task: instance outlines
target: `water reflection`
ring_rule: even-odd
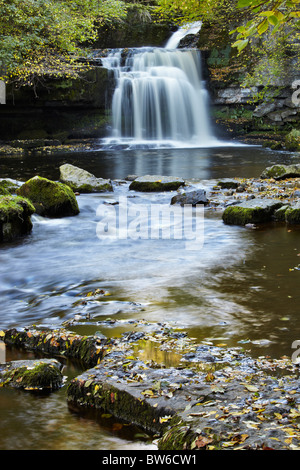
[[[59,166],[65,163],[69,163],[83,168],[99,177],[116,179],[125,177],[132,174],[138,175],[155,174],[204,179],[231,177],[258,177],[266,166],[280,162],[288,164],[295,160],[295,154],[288,152],[276,152],[255,146],[244,146],[195,149],[158,149],[122,150],[102,150],[99,143],[97,150],[85,152],[59,153],[51,155],[44,155],[0,156],[1,177],[8,177],[23,180],[29,179],[37,174],[41,176],[55,179],[59,179]]]
[[[205,213],[205,246],[197,252],[185,250],[182,240],[119,240],[115,242],[103,242],[96,237],[97,207],[108,199],[115,199],[128,190],[126,185],[117,186],[114,195],[82,195],[78,197],[81,212],[77,217],[55,220],[33,216],[34,227],[31,235],[10,245],[3,245],[0,250],[0,280],[1,306],[0,329],[37,323],[56,325],[80,315],[84,319],[75,324],[82,334],[92,334],[95,330],[108,331],[100,328],[100,321],[109,317],[126,320],[131,318],[170,322],[188,331],[193,338],[236,346],[242,344],[255,355],[268,354],[276,358],[284,354],[290,356],[292,341],[300,339],[299,311],[299,230],[283,226],[252,230],[224,225],[218,213]],[[59,164],[68,162],[85,168],[98,176],[123,179],[128,174],[161,174],[210,180],[204,184],[214,185],[214,178],[241,176],[248,177],[258,176],[265,167],[279,161],[288,163],[294,159],[293,154],[250,148],[239,148],[190,150],[98,151],[82,154],[57,155],[43,158],[30,156],[0,158],[2,169],[1,176],[19,179],[26,179],[36,174],[57,180]],[[16,391],[1,389],[0,411],[1,417],[0,449],[91,449],[138,448],[147,445],[128,434],[116,434],[102,422],[98,423],[90,417],[71,413],[66,408],[64,390],[47,397],[36,398]],[[149,196],[135,194],[130,203],[168,202],[171,194]],[[108,291],[110,295],[88,301],[85,294],[96,289]],[[149,357],[156,352],[145,350],[144,354]],[[111,335],[118,333],[118,329],[110,328]],[[168,361],[175,358],[159,358]]]

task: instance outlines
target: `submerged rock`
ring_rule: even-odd
[[[30,233],[32,229],[31,215],[36,211],[30,201],[24,198],[16,196],[0,196],[0,242],[10,242],[19,237]]]
[[[22,185],[17,191],[17,194],[27,198],[31,201],[35,208],[36,213],[43,216],[50,217],[58,217],[73,216],[79,214],[79,209],[77,201],[73,191],[67,185],[49,180],[38,176],[35,176]]]
[[[85,170],[77,167],[70,164],[65,164],[60,167],[60,181],[68,185],[73,191],[77,191],[83,193],[100,192],[113,191],[112,182],[108,179],[98,178],[92,174]]]
[[[232,225],[240,225],[253,224],[266,223],[271,221],[273,217],[274,212],[282,206],[283,202],[278,200],[266,199],[252,199],[241,203],[229,206],[225,210],[222,216],[224,223]]]
[[[186,182],[182,179],[177,177],[164,176],[156,175],[144,175],[146,176],[139,177],[132,181],[129,187],[130,191],[131,190],[146,192],[150,192],[169,191],[177,190],[180,186],[184,186]]]
[[[274,178],[275,180],[288,179],[286,178],[296,177],[300,177],[300,164],[288,165],[281,165],[277,164],[266,168],[261,175],[262,180],[263,179]]]
[[[182,206],[186,204],[189,204],[194,206],[198,204],[208,204],[208,200],[206,196],[206,191],[202,189],[194,189],[196,190],[182,191],[180,192],[171,199],[171,204],[179,204]]]
[[[39,360],[24,360],[14,361],[0,365],[0,387],[7,386],[20,389],[35,391],[55,390],[61,387],[63,382],[63,376],[61,371],[62,366],[56,359],[41,359]]]

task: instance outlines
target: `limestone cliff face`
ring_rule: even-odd
[[[231,46],[232,38],[228,32],[234,28],[234,24],[219,28],[213,24],[204,24],[198,37],[197,46],[202,52],[207,73],[207,83],[210,93],[212,110],[211,111],[217,125],[220,129],[237,136],[252,134],[257,137],[262,136],[268,139],[284,142],[286,134],[300,127],[300,79],[299,44],[294,36],[287,40],[282,51],[278,52],[278,45],[275,40],[270,46],[270,55],[266,54],[256,55],[251,50],[239,56]],[[273,141],[272,145],[277,145]]]

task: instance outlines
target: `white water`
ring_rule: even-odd
[[[181,40],[182,39],[186,36],[190,34],[196,34],[200,31],[202,24],[203,23],[199,21],[194,23],[183,26],[176,31],[171,37],[168,41],[165,47],[168,49],[176,49],[178,46]]]
[[[192,49],[177,49],[180,40],[188,34],[195,33],[201,28],[201,22],[180,29],[172,35],[165,48],[140,48],[129,50],[126,60],[122,62],[122,50],[112,51],[107,58],[103,59],[103,66],[113,71],[117,83],[112,102],[112,116],[113,120],[112,135],[105,143],[109,145],[120,145],[158,147],[211,147],[219,144],[212,131],[209,120],[208,105],[208,94],[202,78],[200,51]]]

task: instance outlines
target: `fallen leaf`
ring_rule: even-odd
[[[200,448],[204,447],[214,441],[210,438],[207,438],[204,436],[199,436],[194,442],[195,447]]]
[[[248,391],[253,392],[257,392],[260,390],[257,387],[249,384],[244,384],[245,387]]]

